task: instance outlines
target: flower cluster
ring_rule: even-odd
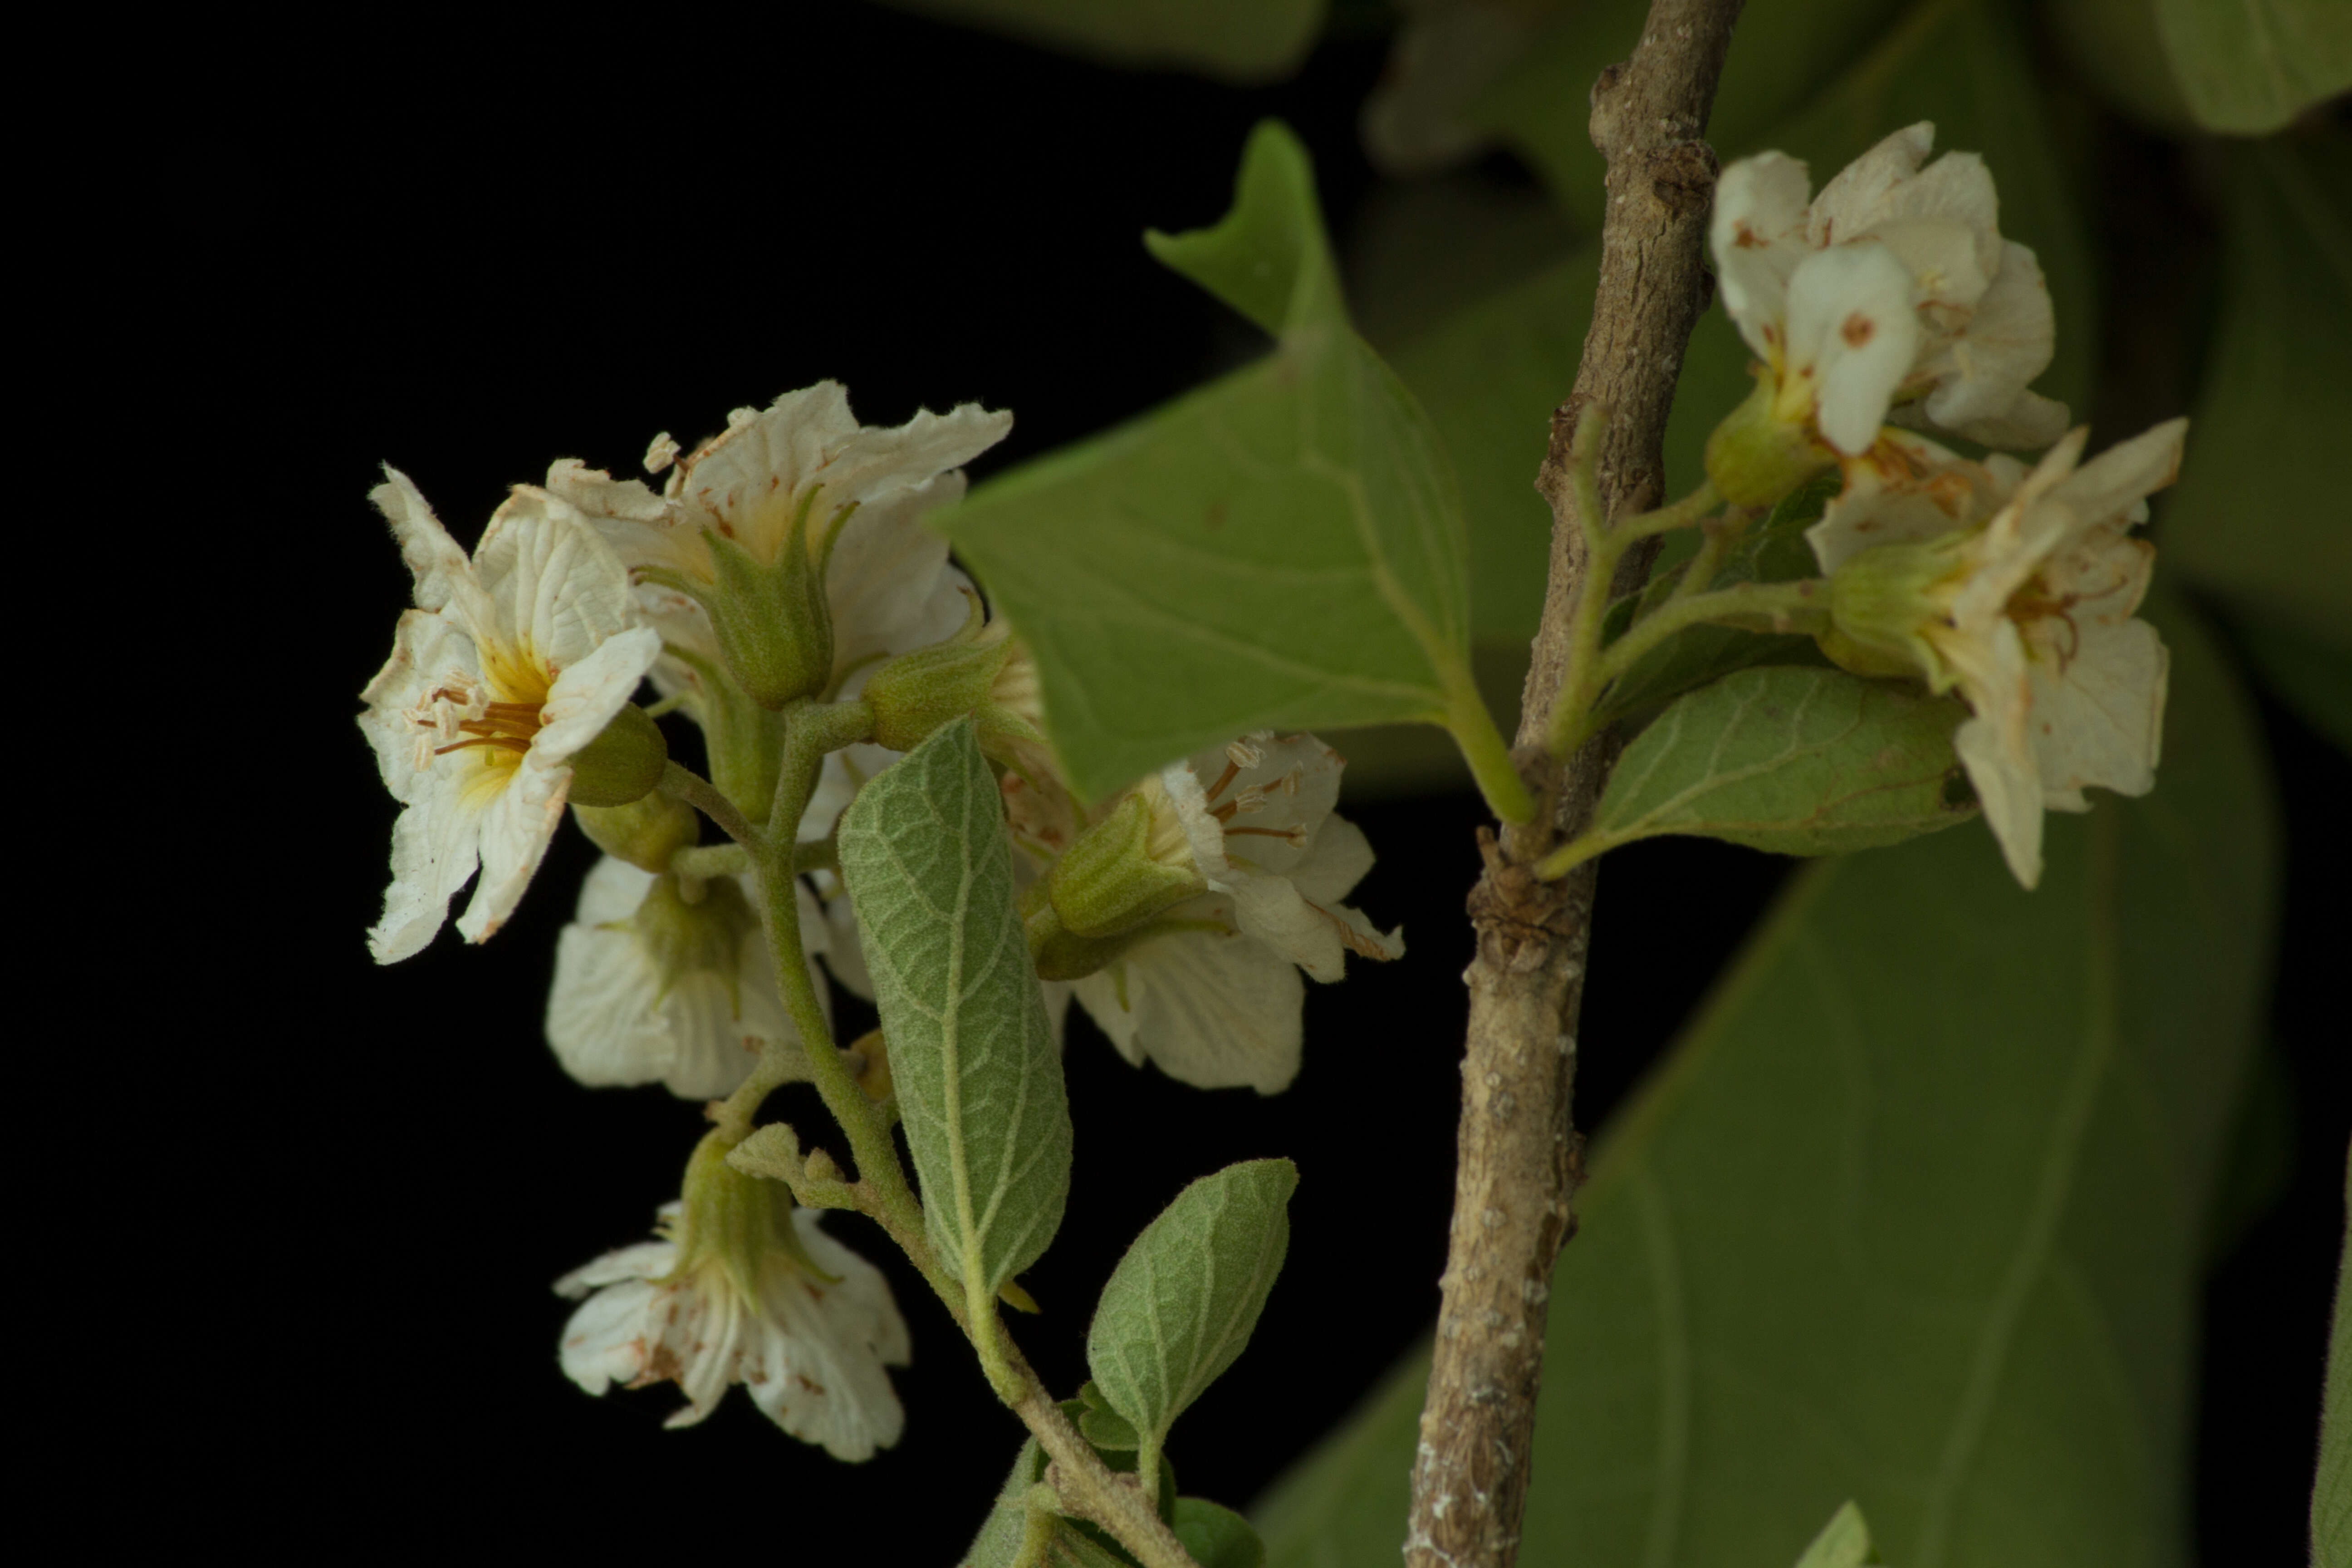
[[[2041,876],[2042,811],[2087,809],[2086,786],[2138,795],[2152,787],[2160,745],[2168,658],[2154,627],[2134,616],[2148,584],[2154,550],[2130,531],[2147,518],[2147,497],[2176,476],[2187,424],[2175,419],[2083,463],[2087,429],[2066,430],[2067,410],[2029,387],[2052,360],[2056,330],[2051,301],[2032,250],[2000,235],[1993,178],[1975,154],[1951,153],[1928,164],[1934,128],[1923,122],[1887,137],[1810,198],[1804,164],[1773,152],[1727,167],[1717,189],[1711,235],[1724,304],[1759,358],[1757,394],[1717,429],[1707,448],[1710,482],[1735,506],[1770,505],[1812,472],[1835,464],[1844,484],[1807,537],[1829,584],[1830,625],[1817,638],[1832,659],[1858,674],[1920,680],[1937,693],[1957,691],[1971,710],[1953,742],[2012,873],[2030,889]],[[1889,420],[1991,446],[2048,452],[2033,466],[2000,452],[1972,461]]]
[[[940,725],[966,716],[1000,773],[1007,831],[1025,883],[1031,947],[1061,1020],[1074,996],[1126,1057],[1193,1085],[1280,1090],[1299,1070],[1303,980],[1339,979],[1346,952],[1391,959],[1402,946],[1342,901],[1373,859],[1362,833],[1333,814],[1342,762],[1312,736],[1253,734],[1171,765],[1091,808],[1076,800],[1052,752],[1035,665],[1005,624],[992,620],[922,516],[962,494],[961,466],[1003,438],[1011,416],[968,405],[887,429],[859,426],[840,386],[828,382],[730,416],[727,430],[688,453],[657,437],[645,463],[662,489],[564,459],[499,508],[469,559],[397,472],[375,494],[415,577],[415,601],[361,715],[386,785],[402,803],[386,913],[370,939],[381,963],[417,953],[478,866],[482,880],[458,929],[478,942],[511,914],[569,806],[602,850],[559,942],[545,1034],[561,1066],[583,1085],[661,1085],[711,1105],[719,1127],[697,1152],[659,1240],[614,1252],[558,1283],[582,1304],[562,1339],[562,1366],[587,1390],[675,1380],[689,1400],[675,1422],[700,1420],[735,1382],[784,1430],[856,1460],[896,1441],[904,1421],[885,1369],[907,1360],[907,1334],[880,1275],[823,1232],[783,1186],[728,1166],[761,1093],[833,1063],[828,980],[871,997],[856,912],[834,868],[832,837],[862,784]],[[701,732],[710,779],[679,770],[637,691],[646,680]],[[793,748],[792,714],[856,715],[817,763]],[[884,1056],[841,1055],[875,1095],[887,1094]],[[736,836],[743,844],[703,847],[691,801]],[[800,953],[781,973],[773,952],[795,927]],[[788,894],[773,856],[793,859]]]

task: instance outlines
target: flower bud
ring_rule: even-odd
[[[635,703],[624,705],[596,737],[567,760],[572,774],[568,796],[573,804],[593,807],[622,807],[645,798],[659,783],[667,759],[666,741],[657,724]]]
[[[1140,926],[1168,908],[1205,889],[1206,883],[1194,867],[1190,847],[1178,826],[1158,836],[1163,842],[1156,843],[1151,802],[1140,792],[1127,796],[1107,817],[1080,836],[1051,868],[1044,884],[1062,929],[1078,937],[1112,937]]]
[[[876,744],[896,751],[911,751],[941,725],[982,710],[1013,648],[1008,637],[969,637],[961,632],[950,640],[904,654],[882,666],[866,681],[859,696],[873,710]]]
[[[733,540],[707,531],[715,583],[698,595],[729,672],[756,703],[777,710],[794,700],[819,694],[830,684],[834,656],[833,629],[824,585],[824,562],[813,558],[806,539],[806,505],[773,564],[762,564]]]
[[[595,806],[573,803],[573,816],[585,836],[603,851],[642,869],[657,873],[666,869],[673,854],[679,848],[693,845],[698,839],[698,819],[692,809],[674,797],[655,789],[631,804],[616,806]]]
[[[1779,501],[1810,477],[1834,463],[1835,454],[1812,433],[1807,407],[1793,421],[1775,405],[1775,378],[1768,374],[1758,376],[1755,391],[1717,426],[1706,441],[1704,461],[1708,479],[1727,501],[1737,506],[1768,507]]]

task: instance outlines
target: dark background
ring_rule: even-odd
[[[381,972],[366,957],[393,811],[345,715],[384,654],[407,580],[365,497],[383,458],[399,464],[467,542],[505,491],[563,455],[627,472],[656,429],[691,443],[736,406],[835,375],[869,424],[975,398],[1019,417],[980,476],[1148,408],[1249,346],[1212,300],[1147,258],[1137,236],[1220,216],[1247,127],[1279,113],[1309,142],[1339,235],[1372,184],[1353,126],[1386,48],[1370,30],[1326,43],[1294,81],[1256,91],[1086,65],[857,5],[822,5],[672,35],[641,18],[452,30],[383,15],[299,71],[248,68],[152,149],[165,198],[142,224],[139,308],[195,332],[163,389],[254,508],[227,521],[263,549],[254,674],[280,716],[245,752],[290,825],[235,906],[205,896],[201,857],[166,914],[204,927],[209,1049],[177,1055],[165,1120],[188,1152],[142,1194],[179,1247],[175,1285],[199,1302],[129,1441],[165,1479],[169,1533],[293,1542],[526,1541],[543,1552],[677,1546],[704,1507],[734,1506],[783,1556],[867,1542],[869,1561],[950,1562],[1021,1440],[921,1286],[855,1217],[827,1223],[889,1270],[917,1339],[903,1445],[858,1468],[779,1436],[738,1393],[702,1427],[666,1433],[672,1389],[588,1398],[558,1373],[556,1276],[644,1233],[699,1129],[698,1110],[659,1091],[585,1091],[562,1076],[538,1034],[554,943],[589,853],[567,834],[509,928],[483,951],[446,937],[418,960]],[[1061,1242],[1028,1279],[1047,1314],[1015,1329],[1053,1386],[1075,1388],[1087,1307],[1123,1244],[1187,1179],[1243,1157],[1288,1153],[1302,1168],[1290,1264],[1242,1372],[1285,1394],[1246,1409],[1229,1385],[1206,1396],[1172,1454],[1186,1490],[1244,1504],[1348,1409],[1433,1319],[1449,1204],[1452,1142],[1475,799],[1349,805],[1382,856],[1360,900],[1384,924],[1410,912],[1408,958],[1313,995],[1305,1074],[1286,1096],[1205,1095],[1127,1067],[1082,1023],[1066,1056],[1078,1129],[1075,1198]],[[2291,1129],[2292,1185],[2228,1243],[2210,1288],[2198,1500],[2209,1562],[2298,1561],[2340,1215],[2348,1081],[2332,927],[2352,766],[2280,710],[2265,708],[2292,826],[2273,1108]],[[1666,840],[1611,858],[1592,967],[1579,1120],[1596,1126],[1699,998],[1668,973],[1712,973],[1777,886],[1787,863],[1707,843]]]

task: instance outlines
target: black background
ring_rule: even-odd
[[[383,458],[401,465],[467,541],[505,491],[563,455],[627,472],[656,429],[691,442],[738,405],[835,375],[869,424],[971,398],[1017,411],[1013,437],[975,468],[981,477],[1152,405],[1248,346],[1214,304],[1144,256],[1138,233],[1215,219],[1249,125],[1279,113],[1309,142],[1339,234],[1371,184],[1353,123],[1386,48],[1370,33],[1327,42],[1296,80],[1261,90],[1099,68],[864,7],[827,5],[677,31],[659,18],[445,28],[382,15],[291,70],[252,62],[150,148],[164,198],[137,226],[136,307],[193,333],[162,369],[173,408],[242,488],[188,492],[189,520],[246,531],[264,565],[235,590],[272,722],[242,748],[283,825],[260,872],[198,853],[165,915],[200,928],[207,980],[165,1114],[184,1152],[141,1195],[178,1245],[174,1279],[133,1303],[162,1322],[193,1292],[196,1323],[115,1444],[151,1460],[164,1532],[305,1543],[526,1542],[544,1552],[687,1546],[712,1508],[728,1538],[822,1562],[860,1542],[870,1562],[949,1562],[966,1541],[1020,1438],[915,1279],[846,1215],[828,1223],[890,1269],[917,1339],[902,1447],[856,1468],[781,1436],[736,1394],[700,1428],[662,1431],[675,1390],[586,1397],[557,1373],[555,1276],[644,1232],[700,1127],[695,1105],[572,1085],[538,1034],[555,937],[589,857],[567,834],[509,928],[482,951],[451,938],[390,972],[367,960],[393,811],[347,719],[405,600],[406,574],[364,498]],[[1087,1306],[1123,1243],[1190,1177],[1246,1156],[1290,1154],[1303,1170],[1287,1278],[1237,1379],[1285,1392],[1247,1409],[1229,1384],[1204,1398],[1173,1453],[1186,1489],[1244,1505],[1427,1329],[1444,1251],[1467,926],[1453,914],[1475,876],[1474,799],[1349,805],[1382,856],[1359,900],[1384,924],[1410,912],[1408,958],[1312,996],[1306,1072],[1287,1095],[1202,1094],[1127,1067],[1082,1025],[1066,1057],[1079,1128],[1074,1202],[1061,1242],[1028,1280],[1048,1312],[1016,1328],[1049,1383],[1075,1388]],[[2296,1118],[2294,1188],[2233,1246],[2210,1285],[2198,1497],[2209,1562],[2297,1561],[2336,1242],[2348,1085],[2332,930],[2352,768],[2278,710],[2265,709],[2294,832],[2278,1020]],[[1579,1119],[1603,1118],[1699,998],[1676,974],[1713,973],[1778,885],[1786,864],[1720,846],[1669,840],[1612,857],[1591,967]]]

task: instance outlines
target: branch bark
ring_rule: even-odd
[[[1554,884],[1537,881],[1529,868],[1559,839],[1585,826],[1622,742],[1606,731],[1559,763],[1543,749],[1551,703],[1560,686],[1577,597],[1586,591],[1583,536],[1569,480],[1569,442],[1585,407],[1611,411],[1598,464],[1601,507],[1612,518],[1654,508],[1664,499],[1663,435],[1687,338],[1710,295],[1703,244],[1717,164],[1701,138],[1741,0],[1654,0],[1641,40],[1630,59],[1604,72],[1592,89],[1591,136],[1607,161],[1607,203],[1595,307],[1573,391],[1554,415],[1549,451],[1537,482],[1554,515],[1545,611],[1533,647],[1515,759],[1538,795],[1552,805],[1531,826],[1479,834],[1486,871],[1468,900],[1478,952],[1465,978],[1470,995],[1454,1206],[1432,1373],[1421,1424],[1405,1559],[1411,1568],[1507,1568],[1515,1562],[1529,1479],[1551,1278],[1559,1249],[1575,1230],[1572,1200],[1581,1176],[1581,1142],[1570,1118],[1581,989],[1596,868],[1589,862]],[[1629,553],[1610,592],[1631,592],[1647,576],[1655,540]]]

